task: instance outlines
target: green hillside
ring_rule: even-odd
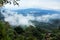
[[[0,21],[0,40],[60,40],[60,28],[56,28],[56,29],[49,31],[44,29],[40,29],[42,28],[37,26],[35,27],[31,26],[31,24],[28,28],[27,26],[24,30],[21,26],[17,26],[13,28],[13,26],[10,26],[8,22],[6,22]],[[44,24],[44,26],[45,26],[45,25]]]

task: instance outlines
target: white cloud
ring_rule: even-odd
[[[22,14],[18,14],[13,12],[11,12],[7,11],[9,12],[1,13],[4,15],[5,19],[4,20],[8,22],[12,25],[17,25],[15,26],[21,25],[25,25],[30,26],[28,25],[33,25],[30,21],[30,20],[34,20],[34,17],[30,15],[24,16]]]
[[[50,14],[52,15],[46,14],[48,15],[44,15],[36,17],[36,20],[40,22],[49,22],[51,18],[52,19],[60,19],[60,15],[59,17],[60,14]]]

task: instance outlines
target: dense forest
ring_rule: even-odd
[[[53,25],[49,25],[47,26],[44,22],[43,26],[46,27],[48,27],[48,29],[45,28],[45,29],[41,27],[42,25],[35,26],[35,27],[31,25],[29,27],[23,28],[21,27],[23,26],[12,26],[8,24],[10,23],[6,22],[3,22],[5,21],[0,20],[0,40],[60,40],[60,26],[59,26],[55,28],[52,29],[49,27]],[[56,27],[57,23],[56,25],[57,21],[57,20],[53,21],[56,23],[53,23]]]

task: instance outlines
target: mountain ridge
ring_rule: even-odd
[[[19,14],[27,15],[28,14],[33,14],[33,16],[37,16],[49,14],[56,14],[56,13],[60,14],[60,11],[50,10],[42,9],[38,9],[30,8],[28,9],[23,9],[13,10],[13,11],[18,13]]]

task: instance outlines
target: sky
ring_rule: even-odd
[[[55,10],[60,10],[60,0],[20,0],[19,2],[18,0],[19,6],[15,5],[15,7],[12,3],[11,5],[9,4],[4,5],[6,9],[14,10],[19,9],[25,9],[30,8],[34,8],[47,9],[55,9],[53,10],[57,9]]]

